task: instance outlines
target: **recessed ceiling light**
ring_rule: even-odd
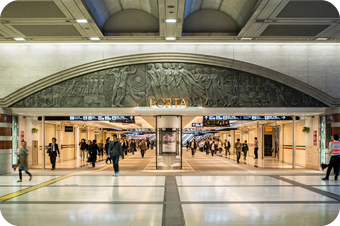
[[[178,21],[175,19],[166,19],[165,22],[168,23],[176,23]]]
[[[167,37],[166,40],[171,41],[176,40],[176,38],[174,37]]]
[[[241,38],[242,41],[251,41],[253,39],[251,38]]]
[[[15,41],[27,41],[23,38],[14,38]]]
[[[89,22],[85,19],[77,19],[77,21],[76,19],[77,23],[87,23]]]
[[[327,38],[317,38],[316,41],[327,41],[329,39]]]
[[[100,41],[100,38],[96,37],[92,37],[94,38],[90,38],[90,40],[95,41]]]

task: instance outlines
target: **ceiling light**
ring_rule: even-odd
[[[95,41],[100,41],[100,38],[96,37],[92,37],[94,38],[90,38],[90,40]]]
[[[251,41],[253,39],[251,38],[241,38],[242,41]]]
[[[327,38],[317,38],[316,41],[327,41],[329,39]]]
[[[165,22],[168,23],[176,23],[178,21],[175,19],[166,19]]]
[[[168,41],[172,41],[177,39],[174,37],[167,37],[166,40]]]
[[[23,38],[14,38],[15,41],[27,41]]]
[[[87,23],[89,22],[85,19],[77,19],[77,21],[76,19],[77,23]]]

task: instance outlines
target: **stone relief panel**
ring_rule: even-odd
[[[307,95],[292,88],[269,79],[245,72],[219,67],[205,65],[182,63],[150,63],[146,64],[132,65],[107,69],[87,74],[70,79],[37,92],[12,105],[11,107],[126,107],[149,106],[149,99],[172,98],[176,98],[185,99],[188,106],[217,107],[324,107],[326,105]]]

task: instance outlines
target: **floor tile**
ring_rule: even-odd
[[[162,219],[163,205],[155,204],[138,204],[134,205],[128,204],[117,204],[113,205],[107,204],[50,204],[46,205],[40,204],[23,204],[19,205],[15,204],[0,204],[1,211],[5,219],[12,224],[18,226],[25,225],[60,225],[97,225],[101,226],[124,225],[152,225],[156,226],[161,225]]]
[[[290,184],[277,179],[267,176],[177,176],[176,178],[178,186],[193,185],[246,185],[292,185]]]
[[[82,201],[84,202],[89,201],[94,202],[123,201],[163,201],[164,197],[164,187],[45,187],[26,194],[12,199],[14,201]]]
[[[326,225],[332,222],[337,216],[339,212],[340,206],[335,204],[282,204],[278,205],[274,204],[184,204],[182,207],[186,224],[188,226],[198,226],[233,225],[241,225],[245,226],[250,225],[286,225],[290,226],[294,225],[319,226]]]
[[[33,177],[32,181],[29,181],[29,176],[27,176],[24,172],[23,175],[23,179],[22,177],[23,182],[19,183],[17,181],[19,180],[19,176],[17,175],[4,176],[0,176],[0,185],[27,185],[31,186],[42,183],[46,181],[51,180],[58,177],[59,176],[37,176],[33,175]]]
[[[178,190],[182,201],[201,201],[205,202],[212,201],[245,201],[243,202],[250,201],[334,201],[334,200],[318,194],[299,187],[179,187]]]
[[[318,189],[332,193],[340,196],[340,185],[338,186],[312,186]]]
[[[305,176],[297,175],[295,176],[282,176],[282,177],[301,183],[307,185],[339,185],[340,187],[340,181],[334,181],[333,176],[332,178],[331,176],[329,181],[324,181],[320,179],[325,176]]]
[[[11,193],[24,189],[25,188],[17,187],[0,187],[0,196],[4,196]]]
[[[112,175],[108,176],[74,176],[58,182],[53,184],[54,185],[69,185],[73,184],[82,185],[94,185],[99,186],[103,185],[108,186],[106,185],[123,186],[135,186],[133,185],[140,186],[140,185],[147,186],[164,186],[165,184],[165,176],[128,176],[114,177]]]

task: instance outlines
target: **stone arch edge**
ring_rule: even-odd
[[[30,95],[31,95],[41,90],[69,79],[89,73],[114,67],[137,64],[162,62],[187,63],[191,63],[202,64],[227,68],[238,70],[245,72],[254,74],[281,83],[304,93],[331,107],[337,105],[339,101],[327,94],[306,83],[284,74],[270,69],[249,63],[231,59],[209,55],[178,53],[150,53],[148,54],[140,54],[123,56],[96,61],[81,65],[47,76],[24,87],[8,95],[0,100],[0,107],[8,107]]]

